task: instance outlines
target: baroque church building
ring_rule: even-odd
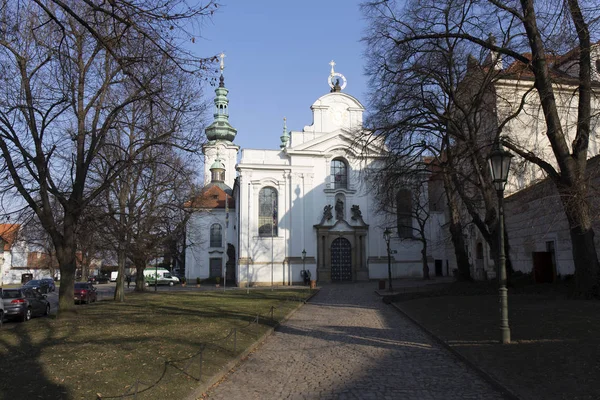
[[[334,71],[335,62],[330,63],[329,92],[318,98],[311,106],[313,121],[300,131],[288,131],[284,121],[278,150],[242,149],[234,143],[238,131],[230,125],[228,93],[224,80],[222,57],[220,83],[216,89],[214,121],[206,130],[207,142],[204,146],[204,187],[200,194],[187,205],[193,211],[186,230],[185,276],[189,280],[226,277],[228,285],[247,286],[289,285],[301,283],[306,270],[313,281],[326,282],[384,279],[388,277],[388,249],[383,233],[386,227],[396,227],[395,217],[379,212],[369,180],[369,171],[375,168],[385,155],[385,148],[380,142],[361,142],[364,107],[357,99],[343,91],[346,85],[346,77]],[[394,228],[390,242],[390,262],[393,277],[422,277],[421,242],[412,237],[400,237]],[[446,275],[453,267],[446,254],[453,254],[443,234],[444,212],[432,211],[427,230],[431,275]]]

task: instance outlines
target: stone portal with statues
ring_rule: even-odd
[[[323,215],[320,223],[314,226],[317,237],[317,271],[320,281],[325,282],[364,281],[369,279],[366,254],[367,238],[369,227],[364,221],[358,205],[352,205],[350,221],[346,221],[344,214],[344,204],[339,198],[334,206],[326,205],[323,210]],[[332,209],[335,209],[335,219],[332,213]]]

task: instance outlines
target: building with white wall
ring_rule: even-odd
[[[207,142],[203,149],[205,156],[205,186],[201,194],[187,204],[194,212],[187,227],[185,275],[189,279],[224,276],[239,285],[286,285],[302,282],[302,271],[310,270],[311,279],[323,282],[379,279],[388,277],[388,256],[383,234],[385,227],[396,227],[395,217],[379,212],[368,181],[370,171],[377,168],[386,150],[380,141],[362,141],[363,106],[355,97],[343,92],[347,80],[331,67],[329,92],[318,98],[311,106],[313,121],[299,131],[288,131],[284,120],[283,131],[278,139],[279,150],[241,149],[234,143],[237,132],[229,123],[229,107],[221,62],[220,86],[216,89],[214,121],[206,130]],[[400,237],[395,229],[390,243],[393,277],[422,276],[421,243],[410,237]],[[428,225],[428,236],[444,242],[442,231],[444,212],[435,212]],[[431,245],[431,266],[448,265],[445,245]],[[439,274],[446,274],[449,269],[439,267]]]
[[[573,274],[574,266],[570,233],[562,203],[554,184],[540,167],[519,157],[514,157],[506,188],[505,224],[510,247],[509,257],[514,269],[526,273],[544,271],[542,279]],[[467,75],[471,93],[476,93],[487,77],[493,82],[484,97],[488,112],[482,118],[482,134],[492,137],[499,131],[506,141],[535,157],[544,160],[558,170],[557,162],[546,134],[547,128],[538,93],[534,87],[534,77],[528,65],[518,61],[504,67],[498,55],[491,54],[484,65],[472,65]],[[562,55],[548,55],[549,72],[553,80],[553,88],[562,128],[570,151],[577,132],[579,70],[578,51],[574,50]],[[600,81],[600,46],[597,42],[591,48],[592,68],[592,88],[590,130],[588,151],[590,180],[590,200],[594,230],[598,233],[595,215],[598,209],[596,198],[597,157],[600,152],[600,115],[593,110],[600,110],[600,102],[598,89]],[[495,276],[495,267],[488,245],[478,230],[473,228],[467,234],[469,250],[475,271],[484,271],[488,276]],[[524,57],[531,58],[531,54],[523,54]],[[600,244],[596,236],[596,248]]]

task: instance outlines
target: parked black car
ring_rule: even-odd
[[[55,279],[49,278],[43,278],[42,281],[47,282],[49,286],[49,290],[50,292],[54,292],[56,290],[56,286],[54,280]]]
[[[50,312],[50,304],[45,295],[42,294],[37,290],[29,288],[22,288],[20,289],[4,289],[2,293],[2,299],[5,311],[4,314],[6,318],[13,319],[18,319],[24,322],[29,320],[34,316],[47,316]]]
[[[30,280],[21,287],[25,288],[37,290],[41,293],[43,294],[45,293],[49,293],[51,290],[49,282],[43,279],[39,279],[41,280]]]
[[[97,284],[104,284],[109,283],[110,280],[108,276],[104,275],[94,275],[96,276],[91,276],[88,278],[88,282],[90,283]]]

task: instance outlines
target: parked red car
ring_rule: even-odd
[[[97,295],[96,288],[90,283],[83,282],[75,283],[74,290],[74,297],[75,303],[83,303],[81,302],[89,303],[97,301]]]

